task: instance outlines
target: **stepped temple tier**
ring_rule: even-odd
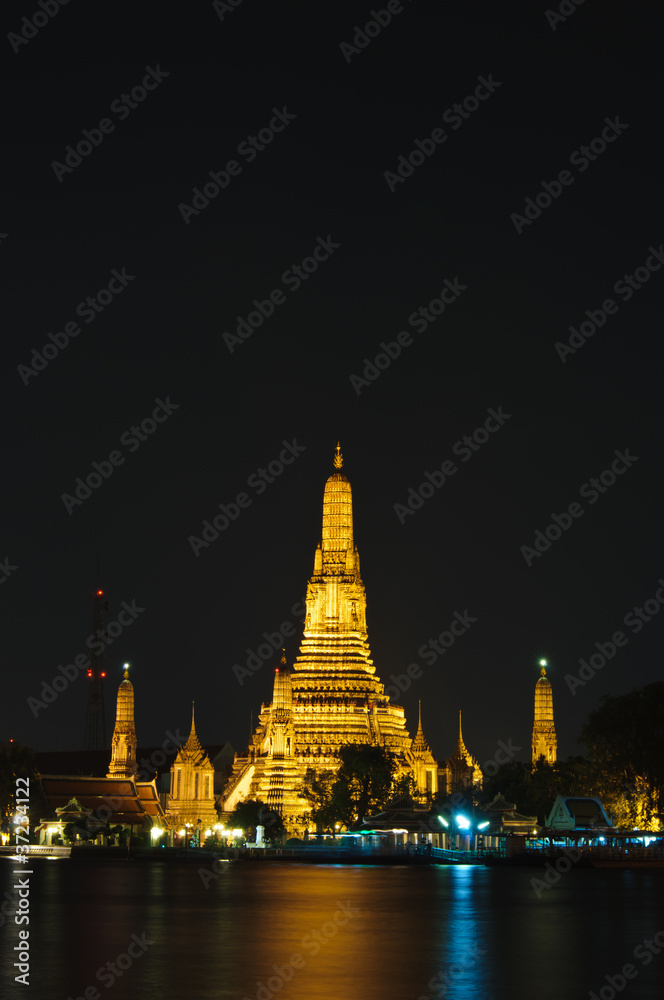
[[[262,705],[258,725],[245,756],[236,758],[231,778],[225,790],[223,808],[228,814],[242,799],[259,799],[281,814],[288,829],[301,832],[311,824],[308,803],[301,796],[306,776],[338,769],[340,748],[348,744],[380,745],[396,754],[403,771],[414,774],[418,791],[423,797],[437,790],[437,765],[419,728],[414,742],[408,734],[403,708],[390,702],[371,659],[366,622],[366,596],[360,573],[359,554],[354,542],[351,484],[344,473],[340,448],[337,444],[333,470],[323,490],[322,537],[315,552],[313,572],[307,587],[304,632],[299,653],[290,669],[284,657],[275,671],[272,703]]]

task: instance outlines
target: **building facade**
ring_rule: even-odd
[[[190,733],[186,743],[180,748],[171,769],[170,778],[170,789],[167,799],[167,816],[169,826],[177,829],[191,827],[193,831],[210,829],[219,821],[215,805],[214,785],[215,775],[214,766],[200,743],[195,730],[194,708],[192,705],[192,719]]]

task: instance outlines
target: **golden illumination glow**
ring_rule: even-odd
[[[307,587],[304,632],[299,652],[290,670],[284,659],[274,673],[272,703],[262,706],[257,727],[245,756],[236,756],[232,774],[224,792],[224,811],[229,814],[242,799],[260,800],[282,816],[288,830],[300,834],[311,824],[309,804],[300,795],[307,775],[338,770],[340,748],[349,744],[380,745],[395,753],[403,772],[415,773],[418,790],[437,792],[437,766],[419,727],[414,743],[407,732],[403,707],[392,703],[377,675],[370,652],[366,619],[366,594],[360,574],[359,554],[354,542],[351,484],[342,470],[343,459],[337,443],[333,471],[324,487],[321,540],[315,552],[314,570]]]
[[[532,760],[533,766],[541,756],[549,765],[557,761],[557,741],[554,722],[553,700],[552,687],[546,675],[546,660],[540,660],[541,668],[541,675],[535,686],[534,715],[534,722],[532,738]]]
[[[128,668],[129,664],[124,664],[124,678],[119,686],[117,698],[116,721],[112,741],[112,749],[111,760],[107,777],[133,777],[137,771],[136,755],[137,743],[134,719],[134,691],[133,686],[129,680]]]
[[[214,768],[207,754],[201,745],[195,729],[194,703],[192,701],[192,717],[190,733],[186,742],[179,750],[171,767],[170,778],[170,788],[166,809],[171,826],[196,825],[199,819],[205,827],[212,827],[218,819],[214,803]]]

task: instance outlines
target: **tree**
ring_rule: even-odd
[[[334,828],[337,822],[348,827],[369,814],[380,810],[399,791],[403,791],[404,783],[397,777],[398,765],[394,754],[383,747],[366,744],[350,744],[341,748],[339,758],[341,763],[336,775],[331,771],[323,772],[320,776],[310,777],[306,783],[303,795],[312,805],[312,818],[318,824]]]
[[[240,828],[246,833],[254,831],[259,824],[265,828],[265,839],[270,841],[278,839],[284,834],[285,829],[282,817],[279,813],[271,809],[259,800],[245,800],[239,802],[231,817],[230,824],[232,828]]]
[[[586,745],[596,769],[598,793],[617,826],[650,830],[661,829],[664,819],[664,682],[656,682],[621,696],[605,695],[601,700],[600,707],[590,714],[581,732],[580,741]]]
[[[513,760],[499,768],[496,774],[486,779],[479,798],[482,805],[488,805],[499,792],[507,801],[515,803],[517,811],[523,814],[536,816],[539,824],[544,823],[553,806],[557,795],[585,796],[598,794],[596,788],[597,783],[596,770],[593,763],[582,757],[571,757],[566,760],[548,764],[542,759],[536,762],[535,767],[524,762]]]

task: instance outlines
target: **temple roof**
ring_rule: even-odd
[[[418,728],[412,743],[411,750],[413,754],[420,755],[431,755],[431,751],[423,732],[421,714],[421,699],[418,703]]]
[[[611,826],[611,821],[598,797],[587,797],[565,796],[558,795],[551,811],[545,822],[545,826],[555,829],[564,830],[568,829],[581,830],[592,828],[607,828]]]
[[[477,766],[477,762],[470,752],[467,749],[464,742],[462,733],[461,710],[459,710],[459,733],[457,745],[450,759],[462,760],[472,767]]]
[[[201,745],[196,733],[195,727],[194,710],[194,702],[192,702],[192,720],[190,733],[186,743],[180,749],[177,754],[176,763],[182,763],[186,761],[198,766],[202,765],[211,766],[210,761],[206,752]]]
[[[100,821],[108,819],[108,823],[143,823],[147,817],[158,818],[164,815],[154,782],[137,782],[132,778],[104,778],[57,775],[43,775],[40,780],[44,796],[52,811],[61,815],[74,800],[81,807],[83,812],[96,814]]]
[[[510,802],[499,792],[489,804],[485,807],[485,811],[490,812],[510,812],[516,810],[516,804]]]

